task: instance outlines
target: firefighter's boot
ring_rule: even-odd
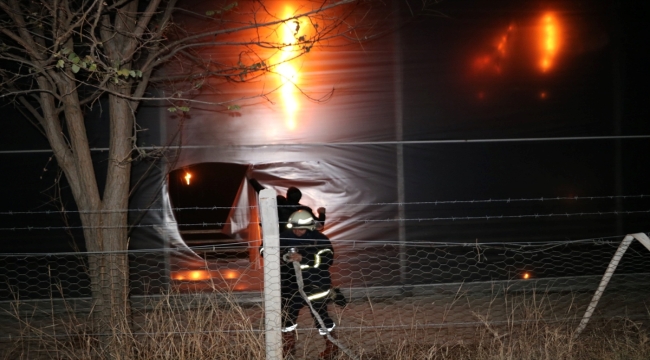
[[[282,335],[282,340],[283,358],[287,358],[288,357],[293,356],[295,350],[296,342],[296,333],[295,331],[292,331],[288,332],[283,332]]]
[[[324,336],[326,341],[326,346],[324,350],[319,354],[319,360],[332,360],[336,358],[339,352],[339,349],[337,345],[336,345],[331,341],[329,339],[326,334],[326,336]],[[337,339],[337,337],[334,331],[331,331],[329,334],[332,338]]]

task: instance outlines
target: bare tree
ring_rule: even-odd
[[[319,46],[332,46],[344,41],[368,40],[390,30],[381,22],[382,16],[374,16],[371,9],[382,4],[356,0],[325,0],[321,2],[305,2],[290,15],[279,15],[266,7],[265,2],[252,0],[206,4],[198,1],[154,0],[148,1],[126,0],[0,0],[0,97],[15,103],[48,139],[56,160],[66,177],[80,213],[88,256],[94,306],[94,323],[98,332],[115,336],[128,327],[128,260],[127,213],[132,160],[135,155],[136,126],[135,115],[141,102],[152,97],[150,90],[155,86],[166,88],[171,111],[189,111],[194,94],[206,85],[215,86],[225,83],[244,83],[263,75],[275,72],[279,61],[288,61],[273,54],[290,49],[292,58],[306,55]],[[100,193],[89,146],[85,113],[101,101],[106,105],[110,123],[109,161],[104,190]],[[236,109],[238,99],[227,99],[215,104],[226,111]],[[277,34],[287,25],[292,29],[293,39],[289,42]],[[262,98],[275,89],[266,89],[246,96]],[[110,346],[112,337],[108,335],[101,345]]]

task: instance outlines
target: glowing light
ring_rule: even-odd
[[[483,56],[476,58],[474,61],[474,68],[478,71],[482,71],[486,69],[491,63],[492,62],[490,57],[488,56]]]
[[[523,274],[522,277],[524,279],[528,279],[530,278],[530,274],[527,272]]]
[[[249,285],[247,284],[242,283],[238,283],[238,284],[234,286],[233,290],[234,290],[238,291],[249,290]]]
[[[497,50],[502,54],[505,54],[505,48],[507,41],[507,36],[503,36],[497,46]]]
[[[549,13],[543,16],[540,35],[541,39],[540,44],[542,56],[540,62],[540,66],[543,72],[547,71],[552,67],[559,48],[560,38],[559,24],[557,20],[552,14]]]
[[[185,181],[186,179],[186,184],[189,185],[190,185],[190,180],[192,176],[190,173],[186,173],[184,177]]]
[[[232,270],[227,270],[221,273],[224,279],[229,280],[237,279],[240,277],[240,273],[238,271]]]
[[[211,277],[209,271],[203,270],[190,270],[186,271],[179,271],[172,274],[172,279],[182,281],[198,281],[209,280]]]
[[[482,73],[495,74],[500,75],[502,72],[502,67],[506,60],[508,55],[508,51],[511,47],[510,40],[515,30],[515,26],[512,24],[508,26],[506,31],[500,35],[491,49],[487,54],[483,54],[475,59],[473,65],[475,71]]]
[[[287,129],[295,129],[296,125],[295,115],[299,107],[297,97],[294,91],[294,84],[297,77],[297,72],[290,63],[286,62],[278,66],[278,71],[282,78],[281,93],[285,111]]]
[[[298,95],[296,91],[296,87],[299,79],[298,72],[292,63],[292,57],[296,55],[296,50],[293,45],[285,47],[282,51],[280,57],[277,72],[280,76],[280,89],[281,97],[284,108],[286,118],[285,123],[287,128],[291,130],[295,129],[297,125],[296,120],[296,114],[299,108]],[[300,24],[297,19],[284,23],[282,37],[280,40],[283,44],[293,44],[300,29]],[[284,17],[287,18],[293,16],[293,10],[290,8],[286,8]]]
[[[547,93],[543,91],[540,93],[540,98],[542,99],[546,99],[547,95]]]

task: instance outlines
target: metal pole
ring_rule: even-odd
[[[268,189],[262,189],[259,194],[260,212],[260,218],[262,225],[262,234],[264,250],[264,298],[265,320],[266,360],[282,360],[281,311],[280,265],[279,231],[278,226],[277,200],[275,191]]]
[[[406,275],[407,271],[406,258],[406,250],[405,211],[404,207],[405,197],[404,170],[403,128],[403,89],[402,60],[400,31],[393,31],[393,52],[394,70],[395,122],[396,158],[397,191],[398,213],[398,230],[399,252],[400,274],[400,282],[402,286],[406,285]],[[394,1],[393,5],[395,12],[395,21],[399,23],[399,2]]]

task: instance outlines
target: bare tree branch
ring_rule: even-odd
[[[12,20],[18,30],[19,35],[14,33],[3,27],[0,31],[8,36],[17,43],[21,44],[25,50],[29,53],[32,58],[37,59],[43,59],[39,53],[32,37],[28,31],[23,14],[22,14],[17,11],[21,8],[16,0],[10,0],[10,4],[5,3],[4,1],[0,1],[0,10],[3,10]]]

